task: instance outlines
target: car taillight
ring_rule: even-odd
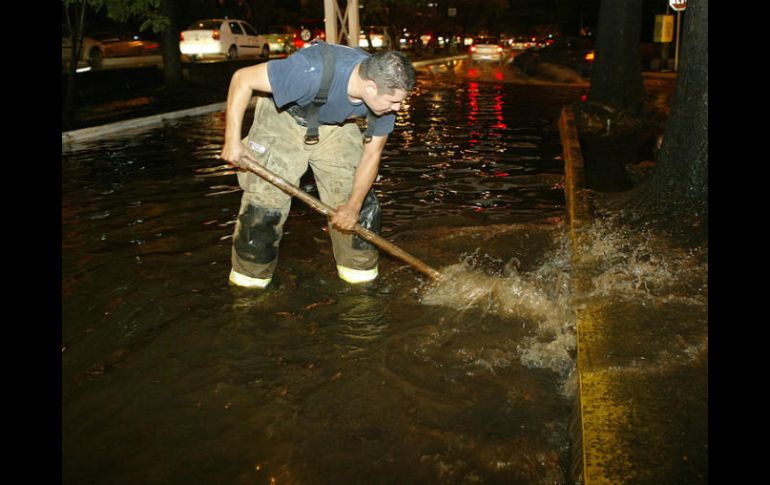
[[[212,36],[213,40],[220,40],[220,32],[219,30],[215,30],[212,32]]]
[[[184,41],[184,36],[183,32],[180,32],[179,36],[179,40],[182,41]]]
[[[590,62],[594,61],[595,57],[595,55],[594,51],[589,51],[584,57],[585,60]]]
[[[475,45],[471,45],[470,47],[470,51],[473,52],[475,52],[477,49]]]
[[[497,48],[497,52],[502,52],[503,50],[503,48],[499,46]]]

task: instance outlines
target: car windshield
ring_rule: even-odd
[[[479,37],[474,40],[475,45],[476,44],[491,44],[495,45],[499,44],[499,39],[495,37]]]
[[[192,24],[187,30],[219,30],[221,22],[216,20],[201,20],[203,21],[198,21]]]

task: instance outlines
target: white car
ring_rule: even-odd
[[[270,50],[269,42],[263,35],[259,35],[255,29],[245,21],[233,19],[207,19],[194,22],[187,30],[180,33],[180,52],[194,60],[206,57],[224,57],[228,59],[235,59],[245,57],[269,58]]]
[[[469,49],[469,60],[471,64],[478,61],[493,61],[502,65],[505,60],[505,55],[503,46],[498,37],[483,36],[475,38]]]

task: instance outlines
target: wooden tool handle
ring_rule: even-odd
[[[259,164],[243,156],[239,164],[242,167],[249,170],[290,195],[300,199],[316,211],[328,217],[332,217],[335,213],[334,209],[290,183],[278,175]],[[405,262],[432,279],[437,280],[441,277],[441,273],[407,252],[373,232],[356,223],[353,231],[361,237],[374,245]]]

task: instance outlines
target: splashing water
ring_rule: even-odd
[[[502,271],[491,274],[480,268],[483,263],[478,250],[470,255],[464,255],[461,262],[441,269],[443,277],[434,285],[426,288],[420,299],[423,304],[445,306],[463,311],[475,308],[487,314],[493,314],[506,321],[524,326],[528,323],[533,326],[533,334],[523,338],[517,345],[517,353],[520,361],[525,367],[550,369],[562,375],[568,381],[574,369],[575,352],[574,313],[571,312],[567,266],[568,247],[563,243],[561,248],[549,256],[541,266],[532,272],[520,273],[516,268],[517,259],[513,258],[506,263]]]
[[[481,248],[470,254],[463,254],[459,263],[441,268],[443,278],[434,285],[423,288],[420,300],[422,304],[445,306],[465,312],[473,309],[494,315],[513,325],[530,323],[531,331],[517,343],[517,356],[523,366],[553,370],[562,376],[562,394],[573,395],[575,388],[575,308],[592,299],[620,302],[633,301],[660,306],[673,303],[686,307],[701,308],[707,304],[707,248],[680,249],[664,238],[642,229],[636,230],[621,229],[611,220],[598,220],[585,231],[578,257],[573,259],[570,239],[565,231],[554,234],[558,239],[558,248],[547,255],[540,267],[528,272],[518,272],[516,258],[511,258],[501,270],[487,271],[489,255],[480,256]],[[581,293],[575,294],[571,281],[573,265],[579,265],[581,273],[589,275],[590,286]],[[707,347],[707,336],[684,349],[688,352]]]
[[[678,302],[695,305],[705,305],[707,301],[707,246],[687,249],[676,247],[672,242],[645,229],[631,230],[619,228],[612,219],[596,221],[586,233],[586,243],[581,249],[576,263],[586,270],[591,278],[591,287],[586,297],[611,297],[619,299],[645,299],[660,303]]]

